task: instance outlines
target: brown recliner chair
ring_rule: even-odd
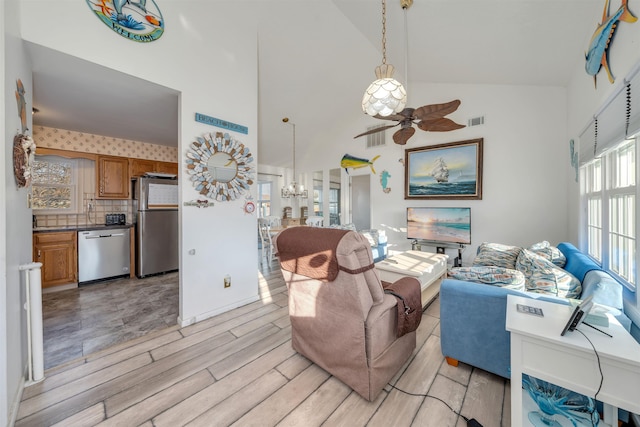
[[[292,330],[292,345],[294,349],[345,383],[367,400],[372,401],[409,358],[416,345],[416,331],[397,337],[397,318],[396,297],[384,293],[382,284],[374,267],[370,246],[367,240],[357,232],[337,229],[308,227],[293,227],[280,232],[274,239],[274,245],[289,292],[289,311]],[[419,290],[419,283],[414,277],[399,280],[415,280]]]

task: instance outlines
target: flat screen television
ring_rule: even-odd
[[[457,244],[471,244],[471,217],[470,208],[444,207],[407,207],[407,238],[417,240]]]

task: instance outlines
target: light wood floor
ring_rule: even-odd
[[[260,273],[259,283],[262,300],[184,328],[170,327],[77,359],[46,371],[44,381],[25,388],[15,426],[172,426],[320,426],[447,426],[464,427],[467,423],[438,400],[420,395],[437,396],[468,418],[475,418],[485,427],[510,426],[509,381],[463,364],[456,368],[447,365],[440,351],[438,298],[427,308],[418,331],[417,346],[412,357],[391,382],[397,387],[417,395],[409,395],[387,386],[374,402],[367,402],[339,381],[291,349],[286,288],[279,269],[273,265]]]

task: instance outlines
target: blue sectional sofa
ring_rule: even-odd
[[[567,299],[554,296],[517,290],[480,283],[450,279],[444,279],[440,289],[441,350],[449,363],[462,362],[510,379],[510,333],[505,329],[507,295],[512,294],[564,304],[570,304]],[[609,310],[627,330],[631,330],[632,322],[623,312],[623,286],[613,278],[588,256],[569,243],[560,243],[558,248],[566,258],[564,269],[573,275],[581,282],[582,290],[579,300],[593,294],[593,302],[606,306]],[[626,422],[629,418],[629,413],[619,408],[619,419]],[[600,402],[597,409],[602,410]]]
[[[507,295],[511,294],[566,304],[570,304],[567,299],[554,296],[459,280],[445,279],[441,284],[440,295],[441,345],[443,356],[474,366],[506,378],[510,378],[510,334],[505,328]],[[622,285],[614,279],[589,257],[569,243],[560,243],[557,248],[567,257],[564,269],[574,275],[582,284],[581,300],[592,294],[594,302],[608,307],[622,325],[629,330],[632,323],[623,311]]]

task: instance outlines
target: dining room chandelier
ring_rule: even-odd
[[[289,123],[289,119],[290,118],[286,117],[282,119],[283,122],[291,125],[293,134],[293,178],[289,185],[283,186],[281,190],[281,198],[308,198],[308,190],[305,189],[303,185],[296,182],[296,168],[295,164],[296,160],[295,147],[296,142],[295,123]]]
[[[407,94],[405,89],[402,84],[393,78],[394,66],[386,63],[386,0],[382,0],[382,64],[374,69],[377,79],[369,85],[364,94],[362,101],[362,109],[364,113],[373,116],[380,116],[385,117],[402,111],[405,107],[407,100]],[[411,5],[413,0],[400,0],[404,10]]]

